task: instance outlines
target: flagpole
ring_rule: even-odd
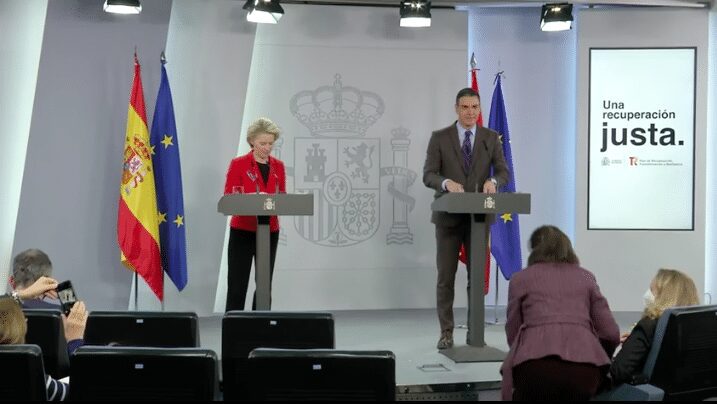
[[[136,271],[134,273],[134,295],[135,305],[134,309],[135,311],[139,311],[138,308],[138,275]]]
[[[165,302],[166,296],[163,292],[163,298],[160,302],[161,302],[161,311],[164,312],[165,310]],[[166,279],[166,274],[164,270],[162,271],[163,275],[163,290],[164,292],[164,287]]]
[[[498,274],[500,270],[500,267],[499,267],[496,262],[495,279],[494,285],[495,289],[494,302],[494,324],[499,324],[497,308],[498,307],[499,295],[499,278]]]

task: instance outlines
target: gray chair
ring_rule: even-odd
[[[4,370],[0,379],[0,400],[7,401],[47,401],[47,396],[45,384],[46,379],[43,363],[42,351],[38,345],[22,344],[24,345],[0,345],[0,362]]]
[[[216,353],[211,350],[196,348],[103,347],[97,346],[82,346],[71,356],[70,399],[82,401],[213,401],[218,399],[218,361]]]
[[[323,312],[316,312],[230,311],[224,314],[222,322],[222,389],[225,401],[241,401],[248,400],[249,375],[247,369],[247,363],[250,352],[256,348],[273,348],[314,349],[318,348],[331,349],[335,347],[334,319],[331,313]]]
[[[200,347],[200,338],[197,313],[191,312],[161,312],[99,311],[91,311],[88,317],[84,337],[86,345],[109,345],[173,348],[185,347]]]
[[[57,379],[63,378],[69,375],[69,356],[67,350],[67,342],[65,338],[63,325],[59,309],[23,309],[27,322],[27,331],[25,341],[28,344],[33,344],[37,345],[41,348],[46,372],[54,378]]]
[[[248,361],[248,398],[253,401],[332,401],[336,402],[355,401],[395,401],[396,394],[395,371],[395,355],[389,351],[356,351],[313,349],[306,350],[258,348],[250,353]]]
[[[642,373],[645,384],[623,384],[594,398],[597,401],[609,400],[634,401],[686,401],[702,400],[712,397],[717,397],[717,305],[703,306],[677,307],[666,310],[658,321],[652,346],[646,360]]]

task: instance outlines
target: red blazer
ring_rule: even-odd
[[[280,160],[270,156],[268,162],[270,168],[267,183],[265,183],[258,166],[253,156],[253,152],[251,150],[248,154],[234,158],[230,164],[226,176],[224,194],[232,194],[234,186],[244,186],[244,193],[254,193],[257,189],[261,192],[271,194],[278,192],[282,193],[286,193],[286,179],[284,163]],[[256,217],[252,216],[233,216],[231,220],[231,227],[237,229],[249,231],[257,231],[257,226]],[[277,216],[270,216],[270,232],[279,232],[279,222]]]

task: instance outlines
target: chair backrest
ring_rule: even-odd
[[[196,348],[102,347],[98,346],[82,346],[72,356],[70,398],[74,400],[140,400],[144,401],[161,400],[180,400],[211,401],[217,399],[218,385],[218,365],[216,353],[211,350]]]
[[[47,401],[47,396],[45,384],[45,374],[41,349],[36,345],[25,344],[23,345],[0,345],[0,362],[4,370],[0,379],[0,400],[7,401]]]
[[[651,384],[665,390],[665,400],[701,400],[705,398],[717,396],[717,305],[703,306],[677,307],[666,310],[658,321],[652,346],[647,358],[643,373]]]
[[[27,322],[26,344],[36,344],[41,348],[46,372],[54,378],[57,379],[63,378],[69,375],[69,358],[67,350],[67,342],[65,338],[60,310],[44,309],[23,309]]]
[[[84,337],[86,345],[105,345],[159,347],[200,347],[198,320],[197,314],[192,312],[127,312],[105,311],[94,311],[89,314],[86,326]]]
[[[331,313],[313,312],[282,312],[260,311],[251,312],[237,311],[230,311],[224,315],[222,323],[222,383],[225,401],[248,400],[247,391],[248,382],[247,365],[249,353],[256,348],[262,347],[271,348],[288,348],[301,349],[320,348],[331,349],[335,347],[334,321]]]
[[[260,401],[296,401],[395,401],[395,355],[389,351],[300,350],[258,348],[251,353],[248,360],[249,378],[249,399]]]

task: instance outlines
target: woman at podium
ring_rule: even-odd
[[[251,149],[247,154],[235,158],[231,161],[226,176],[224,194],[239,193],[286,193],[285,167],[283,162],[271,155],[274,143],[280,137],[280,128],[268,118],[259,118],[249,126],[246,137]],[[256,254],[256,242],[257,220],[268,221],[270,230],[270,279],[272,279],[279,236],[279,222],[277,216],[232,216],[228,248],[228,269],[226,311],[235,310],[244,310],[245,302],[252,262]],[[253,300],[252,309],[256,309],[256,293]]]

